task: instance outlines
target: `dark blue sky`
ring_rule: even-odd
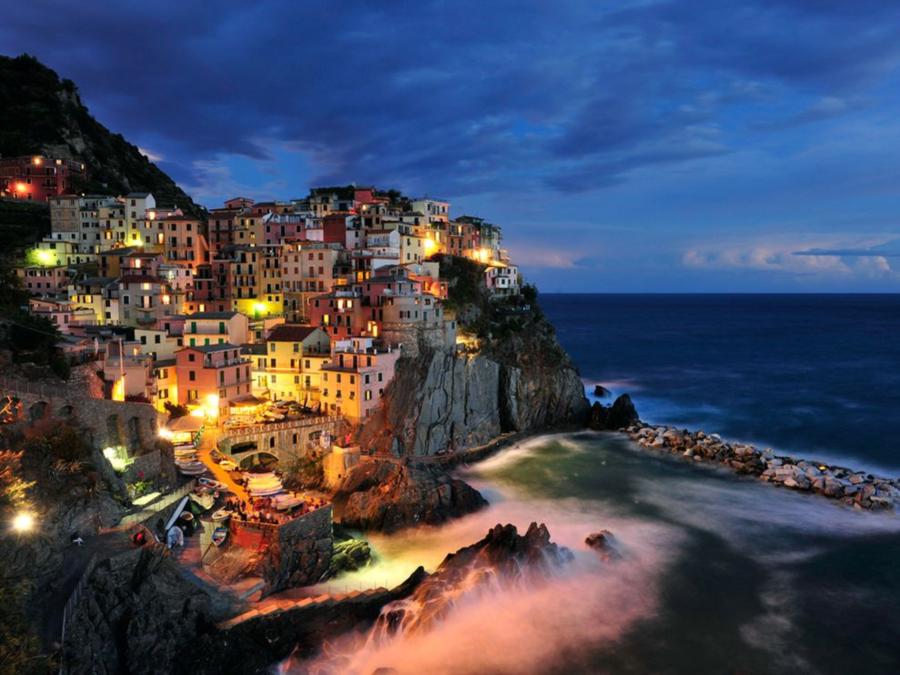
[[[36,2],[5,7],[0,25],[0,52],[33,54],[79,85],[83,99],[98,119],[140,146],[200,201],[211,206],[236,193],[261,199],[303,196],[311,184],[365,182],[450,199],[456,212],[476,213],[503,225],[509,249],[543,291],[900,291],[900,2],[866,0],[711,0],[707,2],[258,2]]]

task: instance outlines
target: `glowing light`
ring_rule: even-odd
[[[430,238],[426,238],[424,241],[424,245],[425,253],[426,257],[428,257],[434,253],[438,246],[436,242]]]
[[[12,526],[15,531],[21,533],[29,532],[34,528],[35,520],[32,514],[24,512],[19,512],[13,519]]]
[[[257,302],[253,304],[253,309],[254,313],[259,314],[266,313],[267,307],[265,303]]]
[[[165,427],[161,427],[158,432],[159,437],[164,439],[169,440],[174,436],[173,432],[169,429]]]
[[[162,300],[163,304],[167,305],[171,303],[171,298],[168,294],[164,294],[163,296],[162,294]]]
[[[44,265],[46,266],[53,265],[55,261],[55,257],[51,251],[42,249],[37,249],[34,253],[34,257],[38,264]]]
[[[112,400],[117,401],[125,401],[125,383],[124,378],[120,377],[114,383],[111,396]]]
[[[17,182],[15,185],[15,190],[16,192],[21,194],[26,192],[28,188],[26,184],[22,182]]]
[[[203,414],[207,419],[216,420],[219,415],[219,403],[220,399],[217,394],[208,394],[205,399],[204,406],[197,409],[202,410]]]
[[[118,472],[124,471],[127,467],[128,463],[121,455],[117,448],[109,446],[103,449],[102,453],[109,462],[113,469]]]
[[[40,166],[43,162],[43,161],[41,157],[35,156],[32,161],[35,166]]]

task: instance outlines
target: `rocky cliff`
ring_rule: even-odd
[[[481,445],[505,432],[535,432],[568,425],[581,425],[586,421],[589,409],[582,382],[568,356],[557,342],[552,325],[545,319],[536,304],[536,295],[493,301],[485,297],[486,289],[477,285],[473,299],[449,304],[456,307],[460,333],[472,335],[478,346],[476,350],[464,353],[427,349],[414,358],[404,358],[399,361],[394,379],[386,388],[382,406],[360,432],[360,447],[401,456],[424,456],[446,451],[458,451]]]

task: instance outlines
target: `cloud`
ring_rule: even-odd
[[[750,241],[687,249],[682,253],[681,262],[686,268],[736,272],[761,272],[795,277],[860,279],[900,280],[900,266],[895,270],[885,253],[878,253],[885,245],[896,246],[899,240],[888,242],[884,245],[861,249],[834,247],[814,247],[797,251],[797,244],[772,238],[766,243]]]
[[[79,84],[88,103],[106,123],[138,141],[153,133],[155,155],[166,157],[177,178],[191,185],[203,181],[206,163],[229,155],[264,161],[273,157],[263,138],[302,147],[310,159],[312,182],[374,182],[453,197],[521,188],[590,191],[618,185],[640,170],[702,160],[735,151],[730,131],[747,121],[770,132],[854,110],[863,91],[895,68],[900,52],[895,30],[900,10],[894,3],[854,2],[852,13],[839,2],[729,0],[700,6],[674,2],[531,4],[428,1],[390,4],[265,1],[257,3],[118,3],[112,6],[58,2],[19,5],[5,15],[0,38],[10,51],[32,51]],[[757,105],[750,120],[732,116],[735,106]]]

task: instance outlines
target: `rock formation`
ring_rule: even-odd
[[[628,394],[622,394],[615,400],[611,406],[605,406],[596,401],[591,408],[588,426],[596,430],[617,430],[625,428],[639,422],[639,417],[631,399]]]
[[[447,556],[434,573],[421,583],[408,599],[384,607],[375,630],[375,640],[385,640],[398,633],[409,633],[427,629],[436,621],[444,617],[463,596],[488,590],[507,587],[522,582],[534,582],[547,577],[558,568],[572,559],[572,552],[551,542],[548,530],[544,524],[531,523],[526,533],[521,536],[514,525],[495,525],[482,540]]]
[[[615,538],[611,532],[605,529],[590,534],[586,537],[585,543],[599,554],[603,560],[607,561],[620,558],[621,554],[616,543]]]
[[[450,518],[465,515],[488,504],[479,493],[464,482],[452,477],[438,468],[426,465],[412,465],[388,459],[364,461],[352,469],[342,482],[334,496],[335,520],[346,527],[393,532],[405,527],[424,524],[439,524]]]
[[[183,577],[178,565],[161,546],[152,545],[114,557],[98,564],[86,585],[82,597],[67,625],[63,656],[66,673],[76,674],[149,673],[171,672],[174,658],[181,650],[186,649],[201,631],[207,629],[215,612],[212,598]]]

